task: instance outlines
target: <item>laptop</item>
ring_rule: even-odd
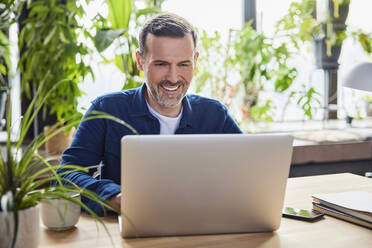
[[[208,134],[204,135],[148,135],[124,136],[121,142],[121,184],[122,188],[121,211],[121,234],[123,238],[183,235],[219,234],[229,233],[268,232],[278,229],[280,224],[287,179],[291,161],[293,137],[285,134],[266,134],[262,135],[242,134]]]

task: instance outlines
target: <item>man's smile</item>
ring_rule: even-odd
[[[170,95],[180,94],[179,93],[179,89],[181,88],[181,84],[180,84],[176,86],[161,86],[161,87],[165,93],[165,94]]]
[[[184,84],[184,83],[180,81],[176,83],[172,83],[168,81],[167,81],[160,83],[159,86],[165,94],[170,95],[175,95],[180,93],[180,89],[182,92],[182,87]]]
[[[168,87],[164,86],[162,87],[164,88],[168,91],[173,91],[177,90],[179,86],[172,87]]]

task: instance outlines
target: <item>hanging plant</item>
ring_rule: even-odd
[[[295,47],[299,48],[301,43],[312,42],[314,40],[324,40],[326,47],[326,55],[330,57],[332,54],[332,46],[337,46],[341,45],[343,41],[349,34],[345,32],[346,28],[345,22],[347,17],[350,0],[325,0],[329,2],[322,0],[323,4],[327,3],[328,9],[324,20],[317,20],[315,16],[317,0],[302,0],[299,2],[295,2],[291,3],[287,14],[280,20],[278,22],[276,26],[276,32],[277,34],[289,36]],[[339,14],[342,9],[342,15]]]

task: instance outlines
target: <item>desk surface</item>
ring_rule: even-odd
[[[90,216],[82,216],[76,228],[72,230],[64,232],[53,232],[48,230],[42,225],[40,248],[49,247],[130,247],[134,248],[143,247],[220,247],[268,247],[272,248],[281,247],[345,247],[372,248],[372,231],[368,229],[340,220],[326,216],[325,219],[312,223],[283,218],[279,229],[272,233],[229,234],[225,235],[210,235],[152,238],[128,239],[121,239],[119,232],[119,226],[115,217],[105,217],[104,221],[112,237],[113,246],[108,235],[100,224],[96,224]],[[361,190],[372,192],[372,179],[350,174],[337,174],[333,175],[316,176],[297,178],[292,178],[288,180],[285,202],[286,205],[300,208],[311,209],[311,195],[317,193],[329,193],[342,191]]]

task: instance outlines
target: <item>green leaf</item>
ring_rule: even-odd
[[[43,45],[47,45],[50,41],[54,35],[57,30],[57,28],[59,27],[55,26],[54,27],[50,33],[48,34],[43,43]]]
[[[94,38],[94,42],[97,49],[100,52],[104,51],[106,48],[110,46],[115,39],[122,35],[125,31],[125,29],[119,29],[115,30],[107,29],[103,29],[99,30]]]
[[[125,55],[116,55],[115,58],[115,64],[124,74],[126,71],[124,67],[123,60],[124,60],[123,56]]]
[[[311,14],[314,10],[316,7],[316,0],[304,0],[302,4],[303,5],[302,8],[303,12],[307,14]]]
[[[109,9],[108,20],[110,21],[112,29],[127,29],[129,24],[130,17],[132,10],[132,0],[106,0]]]
[[[1,64],[0,65],[0,73],[4,75],[7,75],[7,71],[5,66]]]
[[[49,7],[47,6],[42,5],[39,5],[32,7],[32,9],[29,14],[30,18],[31,17],[35,15],[43,15],[44,13],[48,13],[49,9]]]
[[[157,7],[152,7],[154,8],[148,8],[140,9],[136,11],[136,18],[137,20],[140,16],[145,15],[150,15],[157,14],[161,12],[161,9]]]
[[[0,60],[2,57],[5,61],[5,63],[10,70],[12,64],[11,63],[11,58],[10,60],[11,55],[10,52],[10,48],[9,41],[6,35],[0,30]]]
[[[273,113],[271,112],[275,107],[273,104],[271,100],[266,100],[265,104],[263,105],[256,105],[251,107],[250,112],[251,116],[257,121],[273,122]]]

